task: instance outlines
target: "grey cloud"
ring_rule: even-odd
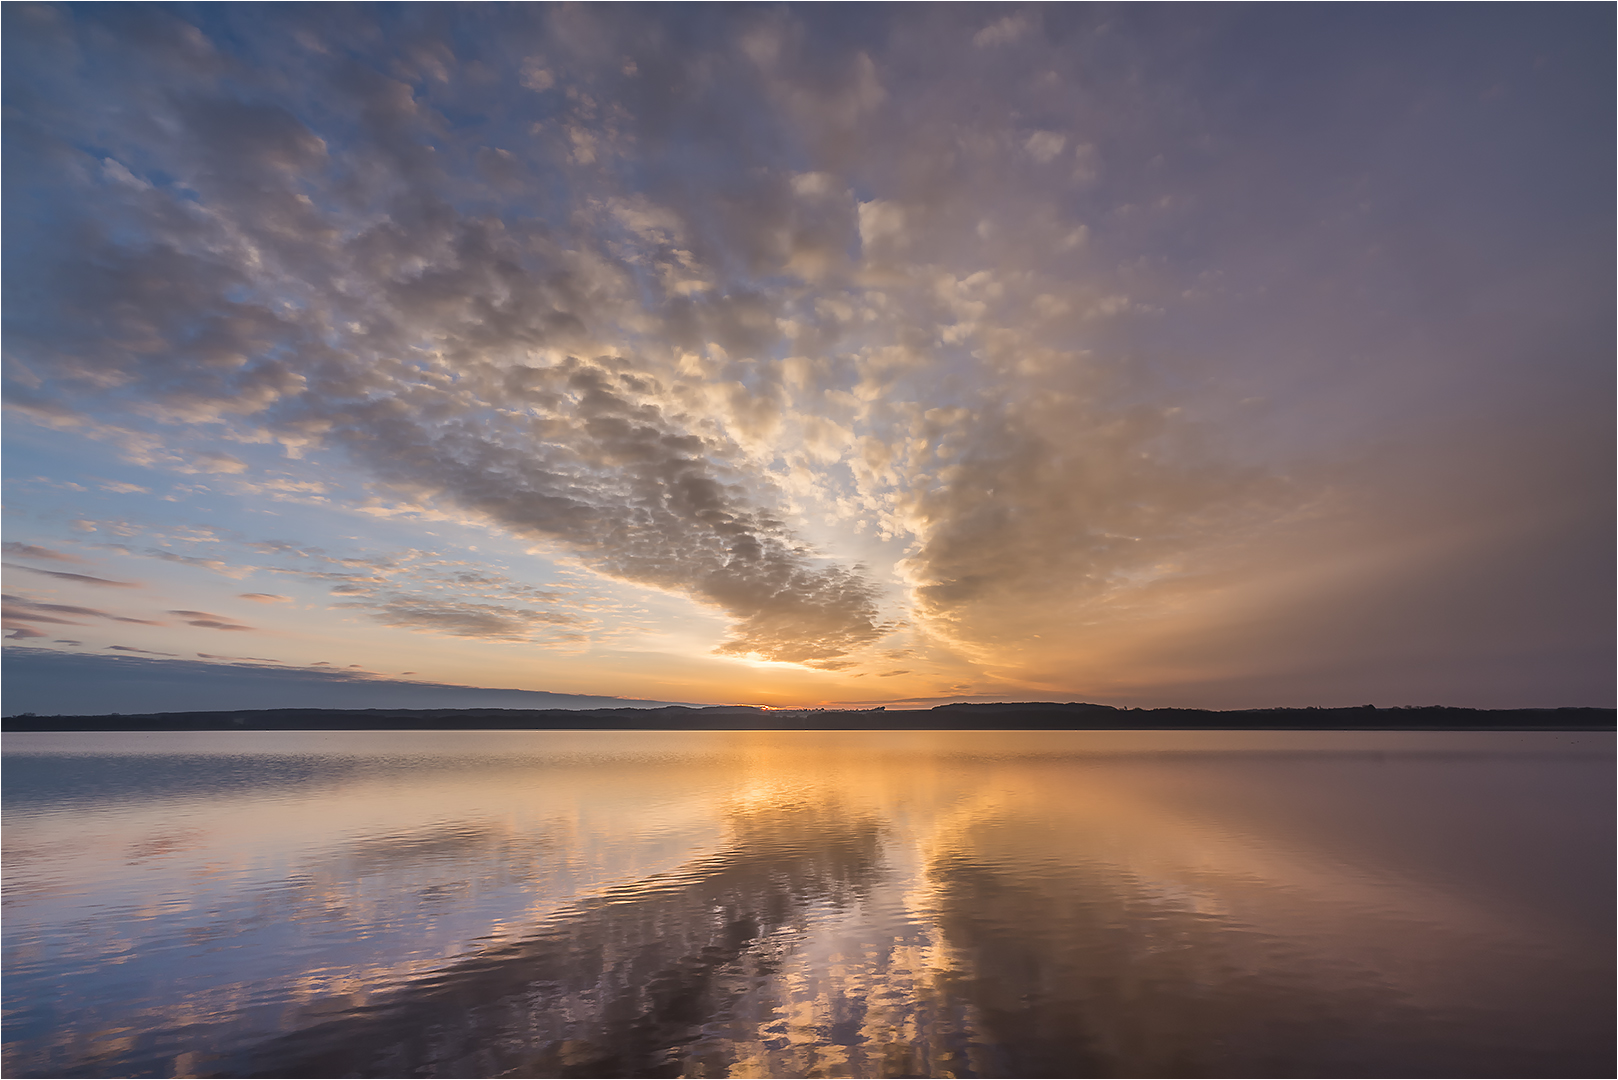
[[[265,572],[294,576],[311,582],[334,583],[330,591],[336,593],[363,593],[386,582],[386,578],[374,575],[368,576],[332,571],[324,571],[282,567],[267,566],[262,568]]]
[[[361,578],[342,572],[269,567],[263,569],[329,585],[330,595],[343,599],[332,607],[362,611],[383,625],[399,626],[421,632],[512,641],[579,641],[595,628],[594,618],[556,609],[571,595],[555,589],[539,588],[487,569],[476,571],[455,568],[465,564],[437,558],[422,559],[412,550],[392,556],[344,557],[316,556],[327,563],[385,568],[387,575]],[[242,598],[262,603],[284,602],[290,598],[269,594],[242,594]],[[403,591],[405,586],[419,590],[450,590],[453,599]],[[573,597],[581,612],[595,609],[594,597]],[[281,548],[292,553],[307,553],[295,543],[278,542]]]
[[[990,47],[1014,42],[1026,36],[1035,26],[1036,12],[1021,12],[1000,19],[986,26],[972,37],[973,44],[980,47]]]
[[[56,615],[45,614],[40,612],[37,605],[16,602],[15,598],[7,597],[4,608],[4,617],[9,621],[36,623],[40,622],[64,625],[85,625],[81,621],[62,618]],[[103,614],[82,609],[85,614],[98,615]]]
[[[5,568],[21,570],[40,575],[101,587],[115,587],[130,588],[139,587],[138,583],[117,581],[98,577],[67,572],[45,570],[5,562]]]
[[[176,111],[179,120],[200,140],[206,141],[208,153],[199,159],[208,178],[215,174],[227,176],[233,183],[258,183],[266,172],[296,176],[319,166],[326,156],[326,145],[287,109],[277,104],[195,96],[182,101]],[[261,190],[276,191],[275,185],[263,185]]]
[[[239,709],[245,700],[261,708],[569,708],[654,707],[672,703],[559,694],[537,691],[491,689],[390,679],[351,670],[273,665],[261,658],[227,661],[156,659],[130,655],[106,656],[14,645],[3,650],[7,714],[31,711],[41,714],[94,714]]]
[[[6,554],[22,558],[29,558],[78,563],[85,561],[77,557],[39,546],[13,541],[7,541],[0,547]]]
[[[518,437],[496,442],[490,431],[461,423],[429,429],[401,409],[373,410],[348,424],[349,445],[380,477],[408,490],[430,480],[462,504],[524,534],[559,538],[575,547],[595,568],[616,577],[687,592],[724,608],[738,623],[724,650],[799,662],[830,659],[878,636],[874,588],[853,570],[817,565],[781,521],[753,506],[741,477],[726,477],[712,459],[713,445],[674,426],[656,405],[631,401],[621,377],[575,361],[547,371],[530,370],[530,380],[544,380],[570,399],[571,411],[548,418],[551,439],[566,432],[566,450]]]
[[[578,617],[562,612],[527,609],[503,605],[474,603],[407,596],[397,596],[374,603],[339,603],[335,607],[362,609],[379,624],[425,632],[498,641],[525,641],[575,638],[579,636],[575,628],[583,623]]]
[[[226,631],[252,631],[254,627],[234,623],[221,616],[215,615],[205,612],[186,610],[172,610],[167,613],[185,619],[187,624],[196,627]]]
[[[157,626],[165,624],[153,621],[114,615],[103,611],[79,606],[36,602],[10,594],[4,596],[5,609],[8,616],[36,621],[57,622],[72,622],[42,614],[48,612],[57,615],[77,615],[135,624]]]
[[[326,558],[326,553],[320,548],[299,545],[291,541],[273,539],[249,543],[248,547],[271,554],[288,554],[312,558]]]
[[[948,481],[911,493],[909,511],[924,523],[911,561],[920,578],[918,598],[922,612],[957,623],[957,632],[971,634],[971,623],[995,610],[1005,613],[992,621],[1016,621],[1018,611],[1059,601],[1080,609],[1159,564],[1232,538],[1296,504],[1300,494],[1282,479],[1256,467],[1241,468],[1172,444],[1173,426],[1155,409],[1075,420],[1071,407],[1058,410],[1031,403],[1016,411],[988,410],[974,422],[973,442],[942,466]]]
[[[385,480],[458,503],[523,534],[560,540],[607,575],[684,592],[723,608],[736,622],[727,650],[801,661],[828,660],[879,635],[873,587],[855,570],[814,560],[768,505],[767,487],[737,474],[725,463],[735,450],[725,439],[692,433],[683,419],[622,392],[645,382],[629,358],[528,369],[512,401],[510,355],[583,344],[586,326],[607,330],[627,300],[621,270],[582,275],[559,247],[517,224],[463,215],[436,194],[455,185],[413,139],[431,119],[402,85],[350,66],[330,84],[361,107],[362,131],[344,147],[344,160],[360,170],[346,194],[381,200],[375,224],[343,238],[334,221],[313,221],[304,189],[318,190],[331,163],[325,144],[284,108],[188,97],[169,113],[180,134],[169,164],[210,201],[208,223],[144,211],[145,228],[166,228],[167,243],[135,250],[102,238],[92,244],[99,270],[55,287],[67,304],[60,316],[87,326],[80,367],[58,366],[62,375],[84,379],[137,379],[181,413],[208,414],[209,404],[248,400],[272,430],[318,429]],[[773,307],[743,290],[705,307],[701,330],[740,352],[759,351],[775,339]],[[426,372],[379,357],[425,335],[448,362]],[[283,288],[301,294],[308,307],[298,316],[237,295]],[[522,403],[543,414],[547,400],[564,410],[519,422],[498,420],[493,410]],[[297,384],[284,376],[289,348],[305,356]],[[766,398],[742,399],[760,424],[770,424]],[[390,172],[362,175],[373,156],[390,162]],[[242,261],[250,245],[256,258],[275,257],[264,271]]]
[[[202,567],[229,576],[240,576],[255,568],[251,566],[233,566],[221,559],[194,556],[153,548],[149,548],[140,553],[146,556],[177,564]]]

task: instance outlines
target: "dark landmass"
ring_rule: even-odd
[[[774,710],[740,706],[529,710],[525,709],[279,709],[64,716],[18,715],[0,720],[0,732],[283,730],[1015,730],[1514,730],[1611,731],[1618,722],[1618,712],[1610,708],[1576,708],[1484,710],[1435,706],[1419,707],[1285,708],[1221,711],[1171,708],[1123,709],[1095,703],[1033,703],[948,704],[924,710]]]

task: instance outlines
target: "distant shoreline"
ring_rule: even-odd
[[[708,730],[1239,730],[1612,731],[1618,728],[1618,710],[1607,708],[1512,709],[1490,710],[1442,707],[1285,708],[1217,711],[1173,708],[1128,710],[1093,703],[1035,703],[949,704],[923,710],[782,710],[740,706],[625,708],[582,710],[475,709],[276,709],[56,716],[18,715],[0,719],[0,732],[232,731],[527,730]]]

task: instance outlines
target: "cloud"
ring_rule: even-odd
[[[35,258],[9,280],[8,352],[22,368],[6,404],[34,423],[97,440],[154,469],[246,475],[285,453],[264,490],[312,493],[314,467],[360,471],[383,505],[495,528],[612,579],[696,599],[729,617],[725,653],[854,670],[889,632],[950,663],[1056,681],[1050,640],[1128,640],[1142,622],[1215,594],[1259,595],[1283,565],[1307,582],[1359,516],[1414,530],[1398,477],[1427,462],[1433,490],[1509,494],[1536,488],[1478,468],[1508,430],[1543,489],[1568,546],[1579,501],[1611,494],[1551,443],[1585,446],[1611,422],[1583,402],[1608,399],[1610,260],[1590,239],[1607,212],[1594,141],[1554,133],[1597,128],[1576,49],[1512,111],[1453,93],[1489,65],[1445,20],[1411,23],[1378,94],[1365,92],[1359,58],[1388,25],[1345,10],[1295,24],[1318,62],[1296,81],[1271,33],[1233,33],[1217,12],[1175,25],[1090,8],[1021,10],[874,9],[855,24],[818,9],[736,10],[707,41],[570,7],[464,25],[424,46],[407,20],[379,17],[371,36],[347,38],[299,8],[259,21],[224,9],[184,55],[137,34],[110,53],[101,9],[81,8],[63,26],[85,61],[66,66],[20,44],[15,61],[38,96],[18,104],[10,168],[34,194],[11,230]],[[440,599],[387,577],[316,562],[304,577],[337,585],[370,619],[472,638],[587,632],[499,594]],[[1581,15],[1543,23],[1509,17],[1493,48],[1573,50]],[[1468,533],[1456,563],[1484,562],[1482,533]],[[1312,516],[1334,518],[1306,545],[1289,530]],[[127,17],[142,27],[175,18],[142,8]],[[1254,11],[1234,24],[1261,31],[1274,16]],[[1381,611],[1405,611],[1398,590],[1382,590]],[[1553,605],[1589,615],[1564,588]],[[1287,643],[1250,640],[1266,660]],[[1365,445],[1408,448],[1374,461]]]
[[[76,563],[83,563],[83,559],[43,547],[14,541],[7,541],[0,547],[6,554],[21,558],[27,558]]]
[[[129,646],[115,644],[106,646],[106,649],[120,652],[153,656],[171,657],[177,655],[170,653],[160,652]]]
[[[116,615],[94,608],[34,601],[22,596],[6,594],[0,607],[0,616],[11,640],[19,640],[49,636],[39,629],[40,625],[71,626],[88,625],[84,619],[100,619],[127,624],[150,626],[161,626],[165,624],[156,621]]]
[[[595,569],[612,577],[684,592],[722,608],[737,621],[726,651],[754,652],[771,659],[799,661],[828,659],[879,636],[874,588],[853,570],[817,562],[780,519],[755,504],[745,477],[725,468],[726,444],[684,431],[649,394],[644,377],[569,358],[551,368],[515,368],[506,378],[540,412],[552,442],[542,443],[461,423],[429,427],[407,414],[349,416],[335,430],[378,475],[400,489],[444,495],[522,535],[562,540]]]
[[[972,39],[974,45],[980,47],[989,47],[1014,43],[1026,35],[1034,26],[1033,15],[1025,12],[1007,16],[986,26],[975,34]]]
[[[31,573],[98,587],[109,587],[132,588],[139,587],[138,583],[126,582],[67,572],[44,570],[5,562],[4,567],[21,570]]]
[[[238,594],[238,598],[249,600],[256,603],[289,603],[291,598],[277,594],[257,593]]]
[[[64,614],[107,619],[121,622],[157,626],[163,623],[115,615],[96,609],[79,606],[37,602],[9,594],[4,597],[5,609],[8,615],[28,618],[38,621],[60,622],[65,620],[48,617],[42,613]]]
[[[531,57],[523,62],[520,73],[520,83],[527,89],[538,92],[548,90],[556,84],[555,76],[545,65],[543,58]]]
[[[203,567],[228,578],[241,579],[251,574],[257,567],[250,565],[234,566],[222,559],[195,556],[153,548],[148,548],[138,553],[144,556],[182,565]]]
[[[1039,131],[1030,135],[1024,145],[1030,155],[1039,163],[1049,163],[1061,154],[1066,144],[1066,137],[1059,133],[1047,131]]]
[[[543,636],[554,637],[556,629],[573,627],[582,620],[567,613],[519,608],[511,606],[438,600],[404,596],[398,596],[379,602],[347,602],[334,605],[339,608],[365,609],[371,618],[383,625],[452,636],[498,641],[532,641],[536,633],[551,631]]]
[[[200,473],[235,474],[246,472],[248,468],[247,464],[235,456],[226,453],[198,452],[188,461],[175,465],[175,471],[190,474]]]
[[[905,212],[902,206],[892,201],[873,200],[860,203],[858,209],[859,232],[862,243],[872,246],[884,241],[902,238],[905,226]]]
[[[392,679],[346,669],[315,669],[271,664],[263,658],[193,660],[136,655],[137,650],[121,646],[118,656],[76,653],[15,644],[3,650],[7,715],[29,712],[70,715],[240,709],[245,701],[257,708],[357,708],[414,709],[429,708],[592,709],[623,707],[655,707],[677,703]]]
[[[1258,468],[1243,469],[1212,459],[1199,462],[1162,441],[1160,455],[1142,455],[1140,447],[1171,435],[1169,419],[1148,410],[1073,424],[1073,410],[1033,402],[998,412],[998,424],[977,423],[975,444],[949,460],[947,485],[909,488],[899,505],[919,539],[905,562],[921,613],[955,641],[990,640],[1035,608],[1093,612],[1095,605],[1142,588],[1166,573],[1193,548],[1214,546],[1273,518],[1299,496],[1288,484]]]
[[[254,398],[271,432],[292,439],[313,431],[398,488],[459,505],[522,535],[559,541],[608,576],[686,593],[729,612],[737,628],[726,648],[789,660],[825,660],[880,635],[873,589],[855,570],[815,558],[771,506],[770,486],[736,471],[737,444],[663,400],[663,383],[622,353],[536,364],[518,356],[592,346],[589,327],[606,328],[623,287],[616,270],[444,206],[428,212],[435,169],[414,158],[374,193],[390,210],[359,231],[316,217],[300,192],[329,158],[329,147],[280,108],[200,98],[173,113],[176,158],[212,212],[198,219],[157,189],[133,193],[148,226],[165,232],[165,246],[145,251],[106,243],[93,258],[117,271],[80,276],[64,311],[88,302],[141,314],[116,343],[111,334],[82,342],[77,361],[57,368],[58,379],[141,387],[174,418],[210,424],[228,418],[212,405]],[[675,236],[656,214],[617,208],[639,242],[665,246]],[[247,465],[234,456],[193,450],[168,465],[180,471],[242,471]],[[354,162],[384,159],[400,150],[379,126],[345,149]],[[383,358],[424,332],[438,343],[426,368]],[[393,102],[388,84],[362,81],[339,95]],[[301,295],[302,316],[269,300],[283,289]],[[261,158],[274,166],[246,181],[241,161]],[[306,356],[305,369],[291,373],[283,356]],[[730,299],[739,326],[753,318]],[[211,223],[229,221],[229,238]]]
[[[227,631],[253,631],[254,627],[233,623],[221,616],[199,611],[183,610],[172,610],[167,613],[186,620],[187,625],[203,628]]]

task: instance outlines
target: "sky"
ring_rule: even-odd
[[[276,688],[337,679],[391,696],[415,683],[683,702],[919,707],[950,700],[1083,700],[1123,706],[1613,705],[1614,11],[1610,5],[38,5],[4,5],[5,619],[8,672],[74,672],[68,682],[160,709],[197,698],[134,693],[132,672],[207,682],[223,709],[281,704]]]

